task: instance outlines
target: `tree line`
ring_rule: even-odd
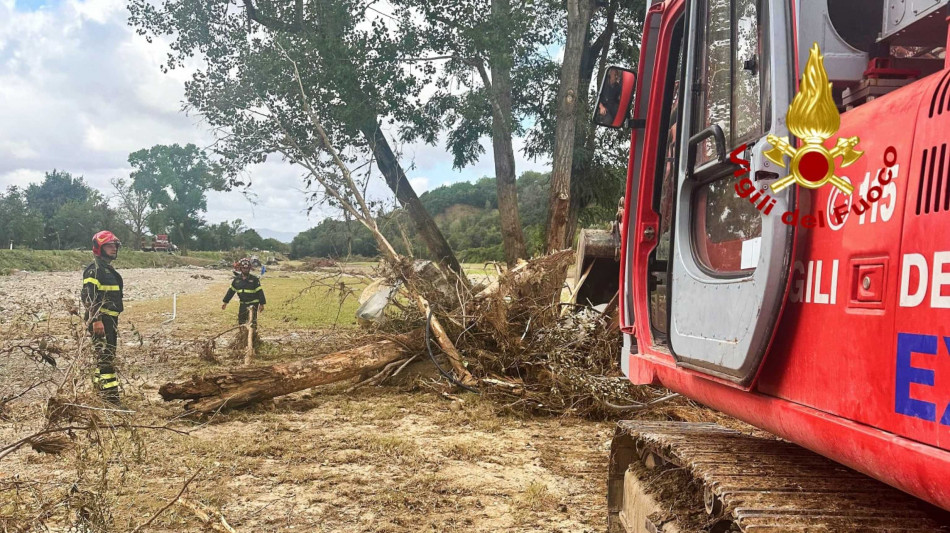
[[[494,178],[486,177],[474,182],[460,182],[439,187],[420,195],[420,200],[462,262],[505,261],[505,255],[495,182]],[[297,235],[291,244],[291,257],[319,257],[342,258],[353,256],[373,257],[378,254],[377,244],[370,231],[354,220],[342,220],[327,218],[312,228]],[[547,201],[551,174],[529,171],[521,174],[516,181],[520,216],[527,254],[533,256],[544,252],[549,205]],[[395,209],[377,218],[377,222],[386,237],[401,254],[409,252],[416,257],[429,258],[428,250],[415,237],[414,229],[403,209]],[[594,201],[580,210],[578,216],[581,227],[605,227],[614,219],[617,199],[623,194],[623,179],[613,179],[614,189],[603,194],[604,202]],[[407,250],[407,242],[413,243],[413,250]]]
[[[127,248],[138,249],[144,237],[165,233],[183,253],[192,250],[266,249],[288,253],[289,246],[274,239],[264,239],[255,230],[247,228],[240,219],[209,225],[203,217],[207,207],[206,190],[224,190],[228,187],[219,167],[201,150],[192,144],[159,145],[130,154],[129,161],[133,169],[128,178],[113,178],[113,192],[107,195],[89,186],[82,177],[60,170],[48,171],[41,182],[24,187],[12,186],[0,194],[0,247],[62,250],[90,248],[92,234],[104,229],[114,231]]]

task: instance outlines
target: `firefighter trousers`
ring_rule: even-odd
[[[250,326],[255,329],[257,325],[257,316],[258,304],[246,304],[240,303],[238,311],[238,321],[240,325],[247,324],[250,320]]]
[[[97,370],[93,381],[104,398],[117,400],[119,396],[119,383],[115,366],[117,343],[118,318],[108,315],[100,315],[105,331],[104,335],[92,335],[94,348],[97,358]],[[90,325],[90,333],[92,333],[92,326]]]

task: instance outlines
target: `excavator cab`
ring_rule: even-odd
[[[787,136],[782,111],[787,108],[792,92],[794,65],[788,44],[790,27],[788,3],[781,0],[697,0],[653,4],[647,16],[641,65],[642,77],[628,124],[641,119],[645,129],[634,132],[628,205],[624,209],[625,238],[622,243],[622,314],[626,346],[631,346],[634,327],[639,342],[673,356],[677,364],[747,388],[752,382],[772,336],[787,284],[794,228],[762,213],[765,207],[780,213],[794,208],[794,188],[779,194],[766,194],[768,185],[783,176],[764,156],[766,135]],[[741,173],[747,188],[737,194],[735,177]],[[599,100],[609,100],[609,81],[606,77]]]
[[[620,227],[620,319],[624,342],[619,366],[634,385],[660,385],[852,469],[828,477],[822,473],[840,468],[806,454],[800,461],[824,465],[811,473],[781,460],[766,468],[764,458],[749,453],[761,475],[703,472],[707,459],[730,455],[718,466],[740,465],[739,437],[717,427],[621,421],[611,454],[608,500],[611,528],[623,514],[629,462],[655,455],[692,472],[706,486],[710,513],[730,512],[742,531],[756,530],[755,520],[773,516],[781,531],[793,531],[792,522],[839,531],[898,530],[909,524],[891,505],[881,506],[852,488],[922,504],[859,475],[865,475],[950,511],[945,479],[950,473],[950,359],[950,315],[950,252],[945,237],[950,215],[950,58],[950,0],[655,0],[647,3],[635,89],[621,96],[616,109],[630,108],[625,117],[595,123],[631,129],[630,161]],[[801,135],[787,113],[804,89],[821,95],[823,110],[834,105],[834,131],[827,135]],[[827,186],[780,186],[813,148],[835,154],[820,171],[836,180]],[[767,439],[748,448],[769,453],[778,445]],[[772,497],[785,491],[803,497],[801,502]],[[845,502],[855,502],[860,511],[840,514]]]

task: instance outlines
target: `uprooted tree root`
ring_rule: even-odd
[[[613,411],[609,405],[642,403],[653,398],[653,390],[633,387],[620,375],[617,362],[621,346],[619,331],[614,330],[616,305],[609,305],[603,313],[585,306],[563,305],[560,298],[565,269],[573,260],[573,251],[567,250],[538,258],[503,273],[495,283],[485,288],[470,301],[465,312],[446,322],[467,324],[457,334],[459,348],[472,363],[469,369],[480,378],[480,391],[501,401],[507,408],[518,411],[602,417]]]

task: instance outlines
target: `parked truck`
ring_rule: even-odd
[[[619,228],[620,316],[623,335],[622,371],[633,384],[661,386],[780,437],[755,436],[707,423],[620,421],[612,444],[608,482],[609,531],[657,531],[667,527],[643,514],[644,488],[637,469],[672,466],[689,473],[701,490],[709,531],[943,531],[950,519],[950,297],[950,70],[948,0],[649,0],[636,71],[610,67],[593,117],[599,125],[632,129],[626,190]],[[834,106],[803,98],[797,112],[835,118],[834,128],[804,127],[789,109],[798,94],[827,94]],[[795,186],[772,189],[794,171],[804,176]]]
[[[177,250],[177,246],[171,243],[167,234],[158,234],[153,237],[146,236],[142,238],[141,247],[142,251],[150,252],[164,252],[171,253]]]

